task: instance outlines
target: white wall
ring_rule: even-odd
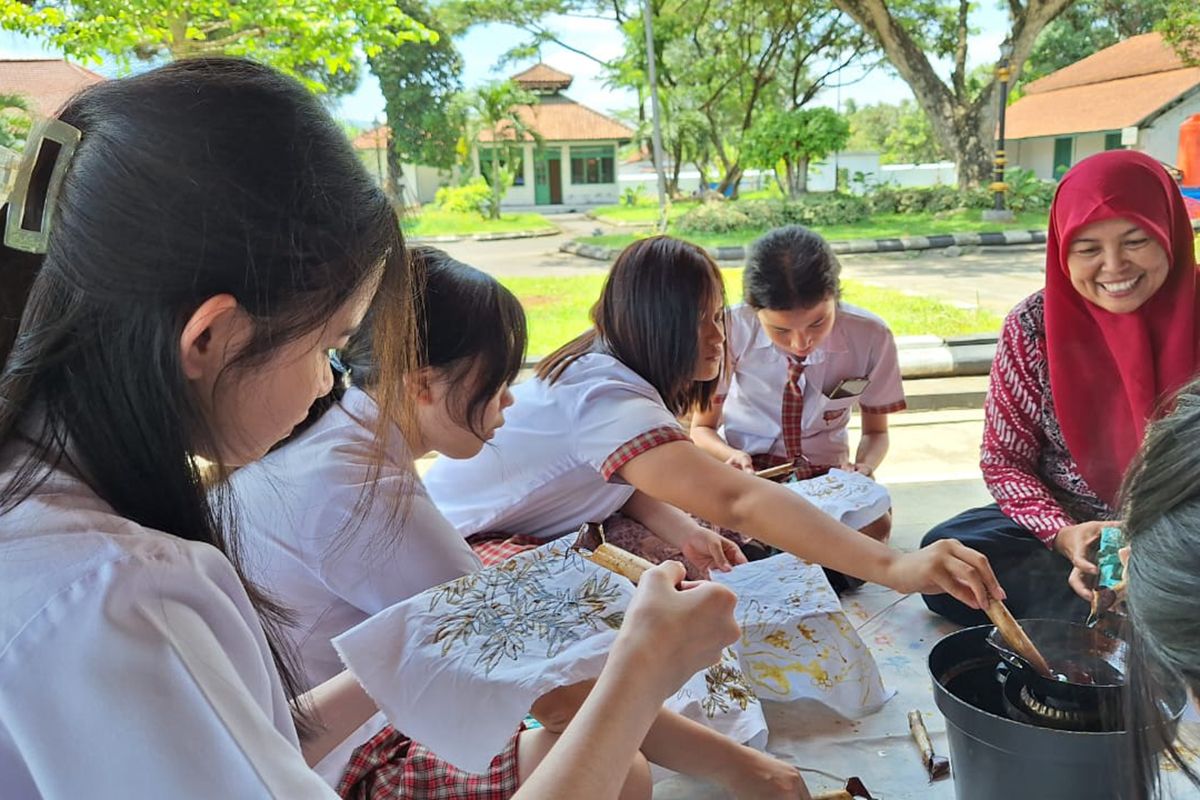
[[[1173,165],[1178,165],[1179,132],[1180,127],[1191,115],[1200,113],[1200,89],[1183,100],[1181,104],[1162,115],[1148,128],[1141,131],[1139,137],[1139,149],[1157,159]]]
[[[1031,170],[1040,178],[1046,180],[1053,180],[1054,137],[1014,140],[1006,141],[1006,148],[1009,167],[1020,167]]]
[[[405,204],[424,204],[433,202],[437,189],[449,182],[450,174],[426,165],[402,164],[402,191]],[[382,149],[370,148],[357,150],[359,158],[371,176],[382,186],[386,186],[386,152]]]

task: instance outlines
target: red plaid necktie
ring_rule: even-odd
[[[787,458],[798,461],[802,458],[803,410],[803,391],[799,384],[805,365],[801,360],[788,357],[788,377],[783,393],[781,415],[782,432]]]

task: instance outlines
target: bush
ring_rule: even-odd
[[[481,178],[477,178],[462,186],[447,186],[438,189],[435,195],[434,205],[439,210],[458,213],[477,213],[483,217],[487,216],[491,205],[492,193],[490,186]]]
[[[868,204],[861,198],[847,194],[823,193],[802,196],[794,199],[778,199],[746,200],[705,203],[683,215],[677,224],[681,231],[687,233],[730,233],[746,229],[772,228],[792,224],[800,224],[811,227],[851,224],[864,220],[869,216]]]
[[[960,190],[956,187],[945,185],[922,187],[900,187],[890,184],[881,184],[871,189],[865,198],[871,213],[883,214],[937,213],[971,209],[991,208],[992,201],[990,193],[984,188]]]
[[[1034,171],[1018,167],[1008,168],[1005,174],[1005,180],[1009,185],[1007,204],[1010,210],[1016,213],[1022,213],[1026,211],[1035,211],[1049,208],[1057,186],[1057,182],[1038,179]]]

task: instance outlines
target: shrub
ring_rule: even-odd
[[[436,191],[434,204],[436,208],[443,211],[459,213],[477,213],[485,218],[488,214],[492,200],[492,189],[482,178],[477,178],[462,186],[448,186],[440,188]]]
[[[1008,208],[1017,213],[1048,209],[1053,198],[1058,183],[1039,179],[1033,171],[1018,167],[1008,168],[1004,177],[1009,186],[1007,200]]]
[[[792,224],[800,224],[811,227],[851,224],[864,220],[869,216],[869,207],[863,199],[852,195],[832,193],[823,193],[802,196],[794,199],[762,199],[704,203],[682,216],[677,226],[684,233],[730,233],[746,229],[772,228]]]
[[[940,185],[921,187],[899,187],[892,184],[882,184],[872,188],[866,196],[866,201],[872,213],[900,214],[949,212],[967,209],[979,209],[991,207],[990,193],[984,188],[961,190],[954,186]]]

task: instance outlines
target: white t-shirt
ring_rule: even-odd
[[[303,665],[307,688],[331,678],[344,668],[329,640],[380,611],[429,588],[482,568],[478,558],[450,523],[434,507],[415,472],[412,455],[399,431],[392,431],[376,483],[373,504],[355,516],[375,456],[374,425],[378,410],[373,400],[359,389],[350,389],[343,399],[294,441],[235,473],[231,480],[246,575],[292,611],[296,626],[289,629]],[[408,503],[395,518],[391,516],[399,498],[408,495]]]
[[[804,401],[802,452],[812,465],[837,465],[850,460],[847,429],[851,408],[857,404],[867,413],[891,413],[904,409],[905,403],[895,340],[885,322],[874,314],[846,303],[839,303],[832,331],[823,343],[805,359],[805,368],[799,380]],[[731,369],[719,396],[723,394],[721,435],[730,446],[748,453],[785,456],[781,418],[783,392],[788,379],[788,355],[773,344],[750,306],[740,303],[728,309],[727,324]],[[859,396],[829,399],[841,380],[862,378],[870,381]]]
[[[259,620],[232,565],[216,548],[139,526],[119,516],[82,482],[58,470],[30,497],[0,516],[0,775],[0,792],[6,798],[88,798],[92,800],[161,797],[196,798],[336,798],[332,790],[303,760],[287,702]],[[4,451],[0,486],[12,478],[11,467],[23,448],[15,444]]]
[[[573,531],[586,522],[601,521],[621,508],[635,491],[615,473],[634,456],[667,441],[687,441],[686,435],[653,386],[610,354],[589,352],[570,364],[553,384],[535,378],[513,387],[514,403],[505,413],[506,422],[477,457],[467,460],[438,459],[424,478],[432,500],[464,537],[481,532],[502,532],[550,539]]]

